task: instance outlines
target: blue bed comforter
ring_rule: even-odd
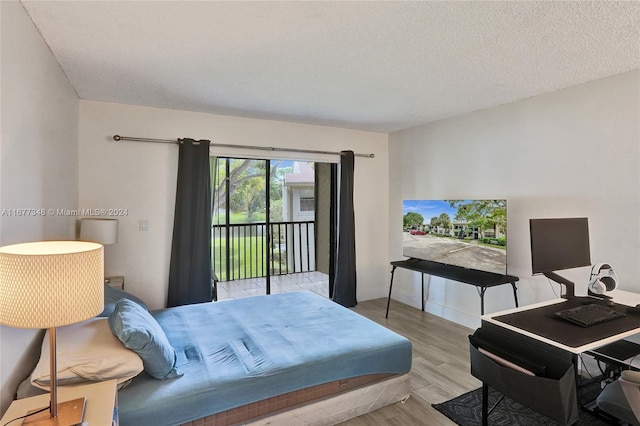
[[[143,373],[135,378],[131,384],[119,392],[120,421],[122,426],[179,424],[281,394],[340,379],[378,373],[408,373],[411,367],[411,343],[405,338],[327,299],[310,292],[297,292],[169,308],[152,312],[178,354],[177,366],[185,373],[183,377],[159,381]]]

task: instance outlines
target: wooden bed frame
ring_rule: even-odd
[[[397,402],[404,402],[410,396],[410,374],[403,375],[377,374],[339,380],[274,397],[219,413],[186,423],[180,426],[224,426],[240,424],[245,425],[272,425],[276,424],[299,425],[333,425]]]

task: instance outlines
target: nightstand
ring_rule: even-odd
[[[93,426],[101,426],[118,425],[117,415],[114,420],[114,411],[117,406],[116,393],[116,389],[117,383],[115,379],[109,381],[99,382],[71,387],[58,387],[58,399],[59,403],[81,397],[85,397],[86,401],[84,421]],[[4,425],[12,420],[25,415],[30,410],[42,408],[49,405],[50,399],[49,393],[32,397],[13,401],[0,422],[0,424]],[[22,424],[17,422],[14,424]]]
[[[120,290],[124,290],[125,281],[124,280],[124,276],[112,276],[108,277],[105,277],[105,281],[109,286],[120,289]]]

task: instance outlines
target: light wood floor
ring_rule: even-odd
[[[359,303],[353,310],[370,319],[410,339],[413,345],[413,360],[411,374],[412,388],[411,397],[403,404],[399,402],[343,423],[348,426],[381,425],[411,425],[450,426],[455,424],[431,407],[431,403],[439,403],[480,387],[481,383],[470,374],[468,336],[472,330],[409,306],[392,300],[388,319],[384,319],[387,299],[378,299]]]

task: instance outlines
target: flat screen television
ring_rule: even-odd
[[[556,274],[555,271],[563,270],[587,266],[591,265],[588,222],[588,218],[551,218],[547,219],[530,219],[530,229],[532,273],[537,274],[541,273],[553,280],[567,286],[567,296],[573,296],[573,283]]]
[[[471,269],[503,274],[507,274],[507,202],[503,199],[478,200],[403,200],[403,256],[430,261]]]

